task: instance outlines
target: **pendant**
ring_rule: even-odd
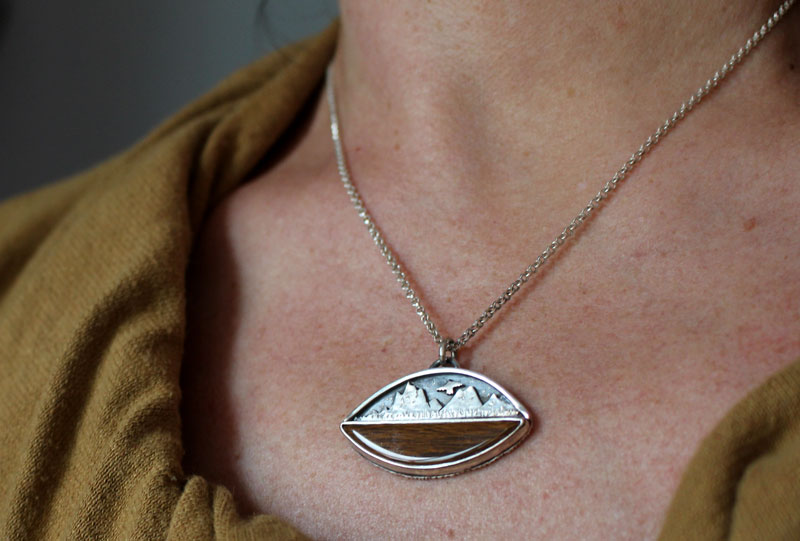
[[[498,384],[480,373],[458,368],[453,357],[449,360],[455,367],[441,367],[441,358],[429,369],[414,373],[392,382],[371,396],[353,411],[340,425],[343,433],[361,455],[374,464],[393,473],[416,478],[438,478],[452,476],[486,465],[512,450],[527,436],[531,429],[530,415],[522,404]]]

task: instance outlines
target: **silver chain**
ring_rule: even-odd
[[[440,348],[453,353],[466,344],[512,297],[565,243],[591,216],[644,157],[654,147],[738,65],[774,27],[794,4],[796,0],[786,0],[725,64],[717,71],[666,120],[646,140],[605,184],[600,190],[547,247],[461,335],[457,340],[443,338],[409,282],[406,274],[392,251],[387,244],[367,209],[361,196],[352,182],[341,141],[333,79],[332,64],[327,67],[327,97],[330,114],[331,134],[336,155],[339,175],[350,199],[373,240],[386,260],[405,295],[410,301],[423,324]]]

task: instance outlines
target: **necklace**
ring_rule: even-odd
[[[378,390],[348,415],[340,425],[342,432],[360,454],[377,466],[394,473],[416,478],[440,478],[459,474],[488,464],[512,450],[523,441],[532,429],[531,415],[522,403],[497,383],[485,376],[459,367],[456,354],[566,242],[582,226],[653,147],[718,85],[768,33],[794,4],[795,0],[786,0],[726,63],[676,110],[637,150],[549,245],[456,340],[442,336],[410,284],[406,274],[380,232],[351,179],[341,140],[331,64],[327,72],[327,97],[330,114],[331,133],[340,178],[354,207],[425,327],[438,346],[438,357],[429,369],[407,375]]]

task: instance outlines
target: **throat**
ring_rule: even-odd
[[[410,197],[435,201],[433,212],[472,213],[477,206],[514,210],[514,201],[548,201],[562,194],[577,210],[651,133],[753,34],[776,6],[764,0],[754,10],[751,2],[681,2],[605,3],[601,4],[530,2],[517,4],[474,2],[343,3],[341,39],[335,57],[334,70],[344,142],[355,179],[368,198],[369,187],[360,181],[382,179],[401,201]],[[756,95],[761,103],[787,101],[787,94],[779,96],[790,66],[797,65],[797,47],[792,45],[800,18],[792,12],[747,61],[748,66],[726,82],[724,96],[714,97],[715,104],[707,114],[724,121],[730,109]],[[739,105],[736,115],[760,123],[764,114]]]
[[[590,119],[623,114],[633,102],[642,111],[665,102],[673,103],[712,74],[766,19],[777,6],[777,1],[763,0],[757,2],[716,0],[699,3],[691,0],[595,3],[584,0],[562,3],[539,0],[521,3],[413,1],[399,3],[343,2],[341,39],[337,52],[343,89],[364,107],[383,110],[391,106],[393,112],[438,121],[437,112],[464,114],[465,104],[477,110],[483,123],[510,126],[530,123],[530,110],[580,114],[594,112]]]

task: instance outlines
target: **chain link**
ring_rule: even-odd
[[[648,153],[695,107],[725,79],[772,29],[794,4],[796,0],[786,0],[728,61],[655,130],[560,233],[545,249],[461,335],[457,340],[443,338],[418,296],[410,284],[406,274],[384,239],[351,179],[350,171],[347,166],[340,134],[332,70],[332,65],[328,65],[326,90],[330,114],[331,133],[340,177],[350,199],[373,240],[388,264],[406,297],[411,303],[425,327],[439,345],[446,344],[446,348],[453,353],[466,344],[538,271],[594,213],[617,187]]]

